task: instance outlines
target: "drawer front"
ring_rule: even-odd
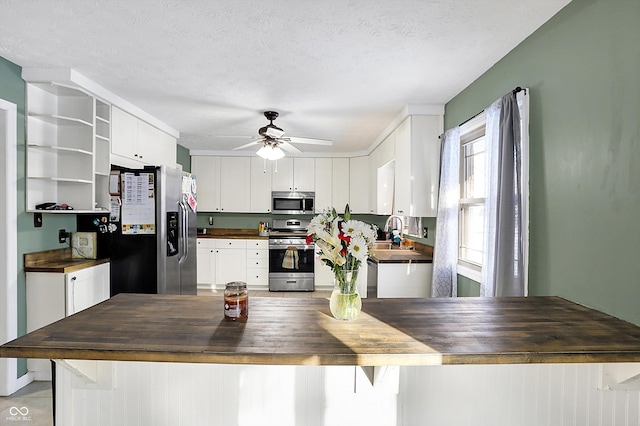
[[[267,250],[248,248],[247,251],[247,258],[250,259],[268,259],[269,255],[268,252],[268,248]]]
[[[254,249],[261,250],[268,250],[268,240],[247,240],[247,249],[254,250]]]
[[[268,286],[269,273],[268,269],[258,268],[247,268],[247,284],[250,285]]]
[[[215,249],[216,247],[216,241],[215,239],[207,238],[198,238],[197,241],[197,246],[198,248],[209,249]]]
[[[218,239],[216,242],[216,248],[221,249],[227,248],[231,248],[246,249],[247,245],[247,240],[237,239]]]
[[[247,268],[255,268],[268,269],[269,262],[269,258],[248,258],[247,261]]]

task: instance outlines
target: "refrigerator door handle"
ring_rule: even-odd
[[[187,208],[184,202],[180,201],[179,203],[181,214],[182,235],[180,239],[182,244],[182,249],[180,255],[179,264],[183,264],[189,255],[188,250],[188,215]]]

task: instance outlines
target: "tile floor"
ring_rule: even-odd
[[[8,397],[0,397],[0,425],[16,425],[27,424],[31,426],[41,426],[45,425],[49,426],[53,424],[51,381],[35,381]],[[298,292],[274,292],[249,290],[249,297],[279,297],[302,298],[330,298],[331,291]],[[222,296],[223,291],[217,290],[198,290],[198,295],[205,296]],[[24,416],[20,413],[27,413]]]

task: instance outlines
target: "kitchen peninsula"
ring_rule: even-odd
[[[592,363],[640,363],[640,328],[602,313],[556,297],[427,299],[364,299],[362,316],[354,322],[340,322],[331,317],[326,299],[250,298],[249,320],[242,322],[224,321],[222,299],[213,297],[121,294],[98,305],[1,346],[1,357],[51,358],[58,360],[59,424],[71,424],[73,419],[83,418],[91,425],[101,409],[109,411],[109,418],[101,424],[121,424],[122,416],[137,416],[145,424],[222,424],[221,419],[266,419],[279,413],[285,424],[329,424],[336,397],[353,408],[348,414],[360,413],[357,418],[395,419],[410,416],[420,402],[414,398],[416,393],[429,396],[429,384],[420,382],[421,372],[448,365],[491,366],[533,364],[554,364],[551,368],[562,369],[564,363],[589,370]],[[73,359],[99,360],[88,375],[73,365]],[[176,422],[186,412],[203,417]],[[198,404],[206,405],[214,401],[209,411]],[[404,424],[385,422],[372,424]]]

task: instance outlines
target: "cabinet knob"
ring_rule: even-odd
[[[73,281],[74,281],[78,278],[75,276],[74,276],[70,279]]]

